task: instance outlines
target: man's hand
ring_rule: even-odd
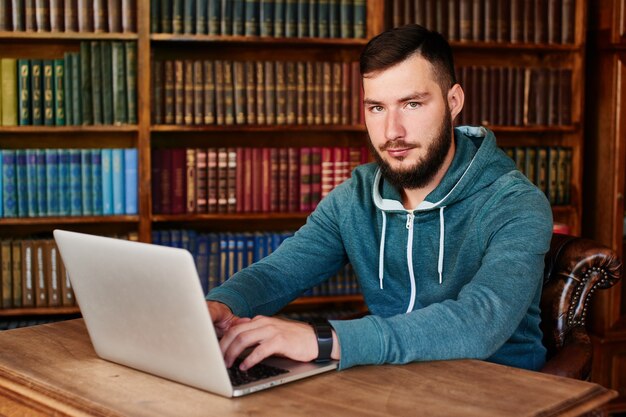
[[[235,321],[239,319],[238,317],[233,314],[229,307],[222,303],[213,301],[207,301],[207,305],[209,309],[210,315],[212,320],[218,337],[222,337],[231,327]]]
[[[299,361],[307,362],[317,358],[318,354],[317,338],[313,329],[309,324],[301,322],[262,316],[258,316],[253,319],[243,318],[236,320],[220,341],[220,345],[227,367],[231,366],[237,357],[247,348],[256,346],[240,365],[240,369],[247,370],[269,356],[274,355],[285,357]],[[333,339],[337,341],[333,331]]]

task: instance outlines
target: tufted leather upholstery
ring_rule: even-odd
[[[590,300],[596,290],[610,288],[621,279],[622,262],[613,250],[588,239],[554,233],[550,249],[545,258],[544,282],[541,303],[543,342],[548,351],[547,362],[542,371],[547,373],[579,379],[588,379],[591,370],[592,350],[591,342],[585,327],[585,321]]]

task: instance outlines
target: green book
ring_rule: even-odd
[[[309,10],[308,14],[309,34],[310,37],[317,37],[318,33],[317,14],[318,0],[308,0],[308,4]]]
[[[80,90],[76,93],[79,93],[82,99],[82,125],[93,125],[93,103],[92,94],[91,59],[91,50],[89,42],[81,42],[79,60],[80,58]]]
[[[297,37],[297,6],[298,8],[297,0],[285,0],[285,16],[284,20],[285,24],[285,28],[284,37]]]
[[[244,0],[232,0],[232,10],[233,8],[232,15],[232,34],[240,36],[244,35],[244,22],[245,18],[244,11]]]
[[[18,83],[19,94],[18,98],[19,112],[19,124],[23,126],[31,124],[31,111],[30,88],[30,61],[26,59],[21,59],[17,62],[19,74]]]
[[[160,15],[161,33],[172,33],[172,0],[160,0]]]
[[[127,118],[126,122],[130,124],[137,124],[137,44],[134,42],[124,42],[125,50],[125,61],[126,89],[127,111]]]
[[[258,36],[260,32],[259,30],[260,22],[260,0],[245,0],[245,15],[244,30],[246,36]]]
[[[184,7],[183,0],[172,0],[172,33],[177,34],[183,34],[183,12]]]
[[[1,125],[6,126],[16,126],[18,123],[18,100],[17,59],[4,58],[0,60],[1,73],[1,82],[2,80],[0,96],[2,103],[2,121]]]
[[[329,37],[329,13],[330,15],[329,4],[330,0],[318,0],[318,37],[325,38]]]
[[[297,36],[301,38],[310,36],[309,29],[309,0],[297,0],[297,21],[296,28]]]
[[[328,0],[328,29],[330,38],[340,38],[340,4],[339,0]],[[341,0],[345,2],[347,0]]]
[[[31,104],[32,106],[31,111],[32,125],[42,125],[43,123],[43,68],[41,60],[31,60]]]
[[[73,77],[71,56],[70,53],[65,53],[63,61],[64,61],[64,103],[65,111],[64,111],[66,122],[65,124],[69,126],[74,124],[73,113],[72,87],[72,81]]]
[[[260,36],[272,36],[274,33],[274,6],[275,8],[274,0],[261,0],[260,11]]]
[[[186,34],[192,34],[196,33],[195,30],[195,22],[196,0],[184,0],[183,21],[183,32]],[[204,2],[204,0],[198,0],[198,4]]]
[[[44,125],[49,126],[54,125],[54,88],[53,65],[53,60],[43,60],[43,105]]]
[[[208,4],[208,0],[196,0],[195,29],[195,34],[207,34],[207,26]]]
[[[285,4],[287,0],[274,0],[274,27],[273,29],[274,37],[285,37],[285,14],[286,4]]]
[[[150,0],[150,33],[160,33],[161,23],[160,17],[161,13],[160,8],[161,4],[161,0]]]
[[[66,124],[65,115],[65,89],[66,91],[65,82],[65,66],[64,59],[55,59],[53,63],[54,69],[54,121],[56,126],[63,126]]]
[[[219,35],[221,32],[220,20],[221,20],[221,0],[209,0],[208,8],[207,13],[207,29],[209,35]]]
[[[82,125],[82,111],[83,99],[84,99],[81,95],[81,76],[80,57],[78,53],[73,53],[70,55],[71,59],[72,85],[71,92],[71,98],[73,102],[72,108],[73,110],[73,125]]]
[[[113,79],[113,73],[111,51],[111,42],[102,42],[101,47],[101,56],[102,72],[101,76],[102,86],[101,90],[102,92],[102,121],[104,125],[113,125],[113,95],[112,91]]]
[[[112,42],[112,57],[113,79],[112,85],[113,99],[113,120],[116,125],[127,123],[127,98],[126,91],[125,62],[124,55],[125,57],[124,44],[121,42]]]
[[[92,196],[92,154],[90,149],[81,149],[80,152],[81,185],[82,187],[81,191],[82,203],[82,214],[85,216],[94,215]]]
[[[91,89],[93,124],[98,125],[103,124],[102,94],[103,88],[102,79],[101,44],[103,43],[96,41],[92,41],[91,46],[90,63]]]
[[[339,13],[339,37],[344,38],[354,38],[354,20],[353,16],[354,6],[352,0],[339,0],[340,4]]]
[[[354,0],[353,17],[353,34],[355,38],[366,38],[366,0]]]
[[[221,0],[221,14],[220,19],[221,35],[233,35],[233,0]]]

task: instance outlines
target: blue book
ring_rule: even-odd
[[[169,230],[163,230],[162,232],[161,230],[161,235],[160,240],[162,245],[165,246],[171,247],[171,234]]]
[[[36,149],[36,172],[37,204],[38,215],[41,217],[44,216],[49,216],[47,205],[47,186],[45,153],[45,149]]]
[[[113,213],[116,215],[120,215],[124,214],[124,209],[125,205],[124,198],[124,149],[112,149],[112,160],[113,206]]]
[[[59,201],[59,186],[58,181],[59,173],[59,168],[58,149],[46,149],[45,152],[46,186],[46,193],[47,207],[46,209],[48,216],[60,216]]]
[[[220,238],[218,234],[214,233],[210,233],[208,236],[208,242],[209,246],[208,253],[208,289],[209,291],[219,285],[220,259]]]
[[[245,241],[245,237],[240,233],[234,235],[235,245],[235,251],[234,258],[235,264],[233,269],[233,273],[238,272],[244,268],[244,257],[246,246]]]
[[[84,216],[88,216],[93,214],[92,193],[92,176],[91,169],[92,171],[91,150],[89,149],[80,149],[81,163],[81,182],[82,188],[81,192],[82,198],[82,211]]]
[[[157,245],[161,245],[161,239],[160,235],[161,235],[160,231],[152,230],[151,235],[151,243]]]
[[[26,150],[16,150],[16,173],[17,195],[17,215],[20,217],[28,217],[28,182],[27,177],[26,154]]]
[[[59,157],[58,181],[59,193],[59,216],[69,216],[70,214],[71,201],[70,184],[70,155],[68,150],[64,149],[58,149]]]
[[[245,233],[244,235],[245,245],[245,249],[243,263],[244,268],[250,265],[254,262],[254,246],[255,244],[254,235],[250,233]]]
[[[228,242],[228,233],[219,233],[219,269],[218,280],[216,285],[220,285],[224,282],[229,278],[229,273]]]
[[[17,201],[16,166],[16,152],[13,150],[3,150],[2,153],[2,199],[3,211],[4,217],[17,217]]]
[[[82,183],[81,160],[81,154],[79,149],[71,149],[68,151],[69,155],[69,163],[70,195],[70,215],[75,216],[80,216],[83,214],[82,207]]]
[[[190,248],[190,244],[189,231],[185,229],[181,230],[180,231],[180,247],[190,252],[193,257],[194,253],[188,248]]]
[[[178,248],[182,248],[182,231],[179,229],[174,229],[170,230],[170,245],[173,247]]]
[[[112,173],[112,149],[102,149],[101,154],[102,191],[102,195],[103,215],[113,215],[113,187],[112,180],[113,182]]]
[[[209,263],[209,236],[206,234],[200,234],[197,238],[197,249],[195,258],[198,274],[204,295],[208,294]]]
[[[3,175],[0,175],[0,218],[2,218],[4,213],[3,206]],[[3,173],[3,152],[4,151],[0,150],[0,173]]]
[[[138,210],[138,154],[136,148],[131,148],[127,149],[124,149],[124,168],[125,190],[125,213],[130,215],[137,214]]]
[[[27,198],[27,217],[35,217],[39,215],[38,206],[37,181],[37,158],[35,149],[26,149],[25,154],[26,158]]]
[[[91,149],[91,179],[92,183],[91,192],[93,215],[103,215],[103,190],[102,186],[103,178],[102,170],[101,151],[100,149]]]
[[[255,263],[261,260],[266,256],[267,237],[264,233],[256,232],[254,235],[254,251],[253,260]]]
[[[194,230],[186,230],[187,241],[186,245],[182,246],[187,249],[194,257],[195,258],[197,254],[198,235],[196,231]]]

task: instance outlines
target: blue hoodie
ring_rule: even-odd
[[[347,262],[352,264],[371,315],[355,320],[331,321],[341,345],[340,369],[362,364],[403,363],[415,361],[475,358],[537,371],[545,363],[545,355],[540,328],[540,300],[544,259],[552,234],[552,212],[546,197],[517,170],[514,163],[497,147],[494,135],[483,127],[455,127],[456,152],[452,163],[440,184],[413,211],[403,208],[400,192],[383,179],[376,164],[366,164],[355,169],[351,178],[335,188],[309,217],[305,225],[268,257],[236,274],[224,284],[210,292],[206,299],[224,302],[237,316],[272,315],[307,289],[324,281]]]

